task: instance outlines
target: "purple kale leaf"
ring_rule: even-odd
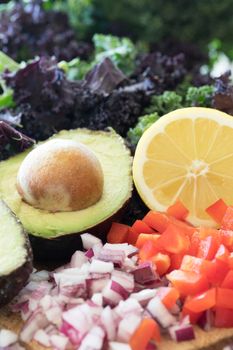
[[[233,86],[230,80],[230,78],[231,72],[227,72],[221,76],[217,79],[216,78],[215,87],[215,92],[213,96],[212,105],[213,107],[229,114],[233,115]]]
[[[3,160],[9,158],[9,157],[21,152],[33,145],[35,141],[22,133],[15,129],[4,121],[0,121],[0,160]]]
[[[29,64],[24,68],[19,70],[15,73],[6,73],[4,77],[7,83],[14,91],[14,100],[18,110],[21,114],[22,131],[29,136],[39,140],[43,140],[49,137],[55,132],[65,128],[70,128],[72,115],[74,110],[74,103],[76,94],[75,89],[78,84],[67,80],[63,71],[58,68],[55,60],[51,59],[42,58]]]
[[[109,58],[104,58],[100,63],[95,65],[91,71],[89,71],[85,78],[84,85],[85,87],[89,88],[91,92],[93,92],[97,94],[108,95],[124,81],[126,80],[126,77],[121,70],[117,68]]]
[[[0,49],[14,59],[19,62],[23,60],[33,59],[37,55],[43,55],[54,56],[59,60],[65,60],[69,61],[75,57],[79,57],[82,59],[87,59],[92,51],[91,47],[88,43],[78,42],[75,37],[75,33],[71,28],[69,24],[68,17],[65,13],[58,11],[45,11],[43,8],[43,1],[30,1],[26,4],[20,1],[15,3],[13,9],[9,11],[5,11],[0,14]]]

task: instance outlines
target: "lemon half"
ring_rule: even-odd
[[[133,176],[136,187],[142,199],[150,209],[164,211],[179,199],[189,210],[188,221],[195,225],[205,225],[212,226],[216,225],[204,210],[221,197],[228,205],[233,205],[233,117],[214,109],[197,107],[191,107],[176,110],[162,117],[151,126],[142,136],[137,146],[133,164]]]

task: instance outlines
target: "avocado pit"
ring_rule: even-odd
[[[73,140],[59,139],[53,139],[38,146],[27,155],[20,166],[17,176],[17,190],[23,200],[29,204],[36,208],[53,212],[61,212],[82,210],[91,206],[98,202],[103,195],[104,178],[102,168],[100,162],[92,150],[83,144]]]

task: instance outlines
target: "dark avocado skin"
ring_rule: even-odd
[[[4,306],[12,300],[20,291],[26,284],[31,273],[33,269],[33,256],[31,246],[27,234],[20,223],[19,224],[22,228],[22,233],[25,237],[25,241],[26,257],[25,262],[20,267],[13,271],[8,275],[0,276],[0,307]],[[14,214],[11,211],[11,214],[16,218],[14,219],[18,221]]]
[[[69,261],[73,253],[77,250],[82,250],[81,234],[87,232],[92,234],[100,238],[103,242],[106,241],[106,236],[111,226],[112,222],[119,221],[126,210],[127,210],[129,201],[127,201],[123,207],[109,218],[97,225],[83,232],[68,234],[56,238],[49,239],[32,235],[33,234],[29,234],[31,244],[35,261]]]

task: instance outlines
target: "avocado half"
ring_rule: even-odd
[[[24,286],[26,283],[32,270],[32,253],[28,237],[23,227],[15,216],[2,200],[0,200],[0,307],[6,304],[12,300]]]
[[[77,129],[68,131],[64,130],[54,135],[51,139],[71,139],[82,143],[87,146],[95,153],[101,164],[104,176],[104,185],[103,194],[100,200],[95,204],[85,209],[76,211],[54,213],[35,208],[22,200],[16,188],[16,181],[18,170],[24,158],[30,151],[30,149],[5,161],[0,162],[0,199],[3,199],[19,219],[28,233],[31,241],[34,255],[36,259],[61,259],[69,257],[73,252],[81,247],[80,233],[89,232],[104,239],[112,221],[118,219],[131,196],[133,186],[131,172],[132,160],[130,155],[130,151],[126,147],[122,138],[112,130],[106,131],[93,131],[86,129]]]

